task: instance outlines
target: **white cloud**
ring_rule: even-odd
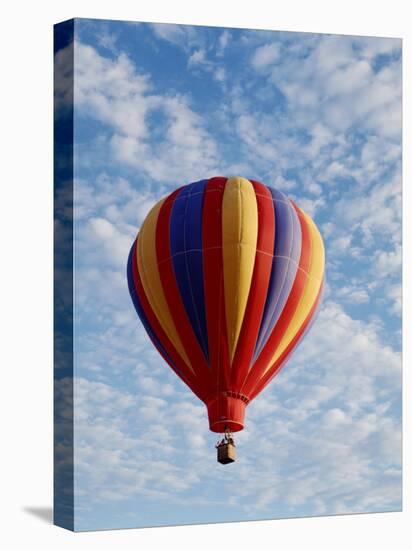
[[[258,82],[248,73],[244,85],[233,86],[227,95],[230,99],[226,124],[230,124],[232,119],[236,120],[236,138],[240,139],[242,156],[250,159],[251,169],[270,185],[275,185],[280,177],[294,181],[285,175],[291,169],[298,173],[296,200],[307,200],[309,212],[317,212],[322,206],[323,193],[338,181],[343,190],[336,190],[336,197],[343,196],[346,212],[344,222],[340,215],[344,209],[327,199],[330,210],[338,210],[342,232],[356,227],[349,219],[352,211],[359,209],[358,199],[364,189],[376,182],[387,182],[391,179],[393,201],[399,201],[400,191],[399,181],[388,174],[388,168],[395,171],[400,162],[400,124],[389,114],[400,107],[400,65],[396,60],[376,73],[372,69],[373,56],[364,52],[372,44],[373,39],[358,44],[355,38],[322,36],[306,43],[307,56],[289,49],[284,60],[269,72],[266,87],[270,90],[271,84],[284,93],[287,101],[282,115],[259,108],[259,103],[249,101],[248,86]],[[373,226],[380,225],[380,231],[395,235],[400,231],[391,220],[395,204],[379,204],[386,201],[375,192],[368,200],[369,204],[376,199],[379,203],[376,209],[369,209],[366,216],[369,220],[360,221],[364,239],[370,239]],[[351,250],[352,256],[365,257],[358,242]],[[352,131],[353,124],[363,135],[362,142]],[[299,131],[309,135],[310,139],[303,142],[299,138]],[[388,47],[382,42],[377,51]]]
[[[215,70],[214,75],[215,80],[222,82],[226,79],[226,72],[224,68],[222,67],[220,67]]]
[[[199,76],[201,71],[211,74],[214,80],[219,83],[223,84],[226,79],[226,69],[222,64],[220,60],[212,60],[207,58],[206,51],[204,48],[200,48],[194,50],[190,55],[187,63],[188,69],[194,71],[197,76]],[[217,59],[219,56],[219,52],[216,53]]]
[[[356,39],[360,44],[362,48],[362,56],[368,59],[372,59],[379,55],[385,55],[392,54],[401,48],[402,44],[401,39],[395,38],[368,38],[366,37],[362,39],[360,38]]]
[[[111,125],[118,131],[131,135],[136,138],[143,135],[145,131],[144,118],[150,106],[149,101],[144,98],[151,88],[148,77],[137,73],[134,67],[126,55],[121,53],[115,61],[99,55],[95,49],[79,42],[75,42],[75,100],[77,107],[84,107],[91,110],[90,114]]]
[[[89,229],[93,229],[89,236],[96,232],[102,231],[102,223],[106,228],[107,236],[124,235],[131,240],[137,233],[139,227],[150,208],[169,190],[165,187],[158,185],[156,191],[152,191],[150,186],[141,182],[138,190],[127,180],[121,177],[110,177],[103,171],[92,180],[84,180],[76,179],[74,195],[76,228],[76,234],[82,235],[86,224],[90,224],[90,220],[106,220],[98,222],[94,221]],[[89,247],[93,249],[93,244],[89,242]],[[82,242],[77,244],[82,247]],[[85,233],[83,237],[87,239]],[[111,229],[108,224],[112,225]]]
[[[390,311],[395,315],[401,316],[402,312],[402,289],[401,284],[394,284],[386,288],[384,292],[387,299],[391,302]]]
[[[183,437],[190,445],[193,453],[200,457],[204,455],[205,439],[199,434],[192,435],[192,430],[199,422],[199,407],[187,402],[172,404],[159,397],[151,396],[139,396],[116,389],[110,385],[81,378],[75,378],[75,450],[77,494],[80,500],[87,498],[92,501],[117,500],[140,496],[158,500],[165,498],[171,502],[179,502],[179,494],[200,481],[195,467],[188,467],[180,459],[180,455],[185,453],[185,446],[178,449]],[[57,387],[58,397],[62,403],[63,393],[67,381],[61,381]],[[178,421],[188,428],[179,435]]]
[[[334,428],[340,424],[345,424],[347,421],[347,416],[344,411],[338,408],[334,408],[327,411],[323,416],[322,421],[326,427]]]
[[[214,140],[203,127],[201,118],[195,113],[179,98],[169,98],[157,103],[168,119],[168,124],[162,137],[157,143],[138,140],[132,136],[115,134],[112,139],[112,146],[118,160],[138,169],[143,170],[155,181],[174,182],[175,187],[180,183],[188,183],[199,178],[199,174],[205,177],[210,177],[219,171],[216,167],[217,159],[217,148]]]
[[[315,325],[305,350],[305,357],[302,356],[302,361],[315,359],[319,349],[322,349],[322,359],[317,357],[317,361],[321,361],[334,366],[338,365],[351,364],[351,372],[361,373],[363,369],[373,377],[381,376],[390,380],[396,385],[401,381],[397,378],[400,372],[400,355],[387,346],[381,344],[379,335],[376,326],[353,319],[336,303],[331,302],[326,304]]]
[[[327,81],[326,92],[331,95],[341,95],[353,92],[369,84],[372,74],[372,70],[369,63],[362,60],[353,62],[345,66],[342,70],[333,72],[333,73]]]
[[[402,263],[402,256],[401,247],[397,244],[393,250],[377,251],[375,255],[375,276],[379,278],[383,278],[392,275],[399,275]]]
[[[136,316],[132,309],[131,308],[127,308],[129,309],[119,310],[114,312],[113,315],[113,322],[115,326],[125,326],[135,322]]]
[[[331,222],[326,222],[321,225],[321,231],[323,236],[327,238],[328,237],[333,234],[333,233],[336,229],[335,225]]]
[[[200,45],[203,43],[202,34],[198,32],[194,26],[188,25],[183,25],[164,23],[153,23],[149,25],[156,37],[171,43],[185,50],[187,50]]]
[[[151,27],[156,36],[163,39],[175,44],[179,44],[182,40],[184,36],[184,27],[175,24],[171,24],[155,23]]]
[[[97,38],[99,45],[113,52],[114,51],[116,50],[117,36],[115,33],[111,33],[108,29],[103,29],[97,36]]]
[[[364,288],[359,288],[348,286],[344,286],[339,288],[336,292],[336,294],[339,298],[343,298],[347,302],[355,304],[361,304],[369,302],[369,296],[368,291]]]
[[[266,44],[256,49],[252,57],[251,62],[252,66],[256,69],[261,69],[266,67],[272,64],[278,60],[280,55],[280,43],[272,43],[270,44]]]
[[[217,173],[217,147],[215,141],[208,132],[200,116],[190,109],[184,97],[170,94],[161,96],[154,93],[148,76],[139,73],[126,55],[122,54],[114,60],[99,55],[92,47],[76,42],[75,49],[76,62],[75,91],[76,105],[88,115],[109,125],[112,131],[111,144],[113,152],[117,161],[136,168],[156,181],[182,182],[196,180],[200,174],[205,175]],[[148,117],[160,115],[166,117],[162,127],[156,126],[156,135],[152,135]]]
[[[205,55],[206,53],[204,49],[198,49],[193,52],[190,56],[188,60],[188,65],[189,67],[193,65],[202,64],[205,60]]]
[[[381,174],[383,169],[387,169],[387,167],[391,162],[399,160],[401,152],[401,147],[400,143],[394,142],[389,142],[381,136],[371,135],[362,148],[361,158],[364,169],[370,174],[374,174],[375,178]]]
[[[373,187],[367,192],[362,195],[354,197],[352,195],[347,198],[340,199],[336,204],[336,213],[340,219],[346,223],[353,230],[358,226],[368,237],[371,233],[378,234],[385,234],[397,240],[400,236],[401,199],[398,175],[396,177]]]
[[[275,184],[276,188],[286,193],[286,194],[291,190],[295,188],[296,188],[296,181],[289,179],[286,178],[281,175],[278,175],[275,180]]]
[[[324,36],[319,40],[305,59],[298,56],[292,58],[272,71],[271,79],[285,94],[290,104],[291,109],[302,124],[314,123],[323,124],[333,131],[347,131],[355,122],[370,130],[389,136],[399,136],[401,126],[400,115],[400,63],[396,62],[374,74],[371,65],[371,55],[363,56],[356,39],[352,41],[346,37],[332,36]],[[388,121],[388,112],[392,113]]]
[[[296,197],[296,200],[301,208],[306,212],[312,217],[314,217],[317,211],[322,208],[325,204],[325,200],[323,197],[319,197],[316,199],[311,199],[304,197]]]
[[[102,218],[91,218],[85,227],[81,230],[81,235],[77,236],[82,240],[82,248],[78,253],[85,252],[83,244],[86,242],[88,248],[91,244],[94,248],[92,256],[98,256],[100,261],[95,265],[111,265],[117,267],[125,267],[128,255],[134,235],[133,233],[125,234],[121,233],[115,226],[106,219]]]
[[[347,169],[343,163],[338,161],[332,161],[326,169],[325,174],[324,176],[325,180],[329,180],[329,181],[337,177],[343,177],[348,174],[348,170]]]
[[[329,128],[320,122],[316,122],[310,130],[311,136],[311,140],[306,147],[306,154],[312,159],[318,156],[322,148],[329,146],[332,142],[336,140],[336,135],[334,135]]]
[[[225,29],[220,35],[218,40],[217,55],[222,57],[231,39],[231,34],[229,30]]]
[[[310,183],[306,185],[306,189],[311,193],[315,195],[320,195],[322,192],[322,188],[318,183],[314,182],[308,182]]]

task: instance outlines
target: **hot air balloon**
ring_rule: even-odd
[[[198,398],[206,405],[210,431],[225,434],[218,447],[218,460],[223,463],[233,462],[235,455],[233,433],[242,430],[245,424],[245,409],[278,373],[310,327],[320,303],[324,281],[325,254],[322,238],[313,220],[283,193],[260,182],[237,177],[213,177],[182,186],[158,202],[147,215],[131,248],[128,261],[128,285],[133,304],[151,340],[165,361]]]

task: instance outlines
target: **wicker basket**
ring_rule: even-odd
[[[217,461],[222,464],[227,464],[236,461],[236,450],[235,446],[231,443],[227,442],[227,443],[220,444],[217,448]]]

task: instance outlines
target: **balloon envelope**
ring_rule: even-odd
[[[325,256],[322,238],[312,219],[282,193],[257,181],[238,177],[214,177],[183,186],[157,203],[148,214],[131,248],[128,263],[128,285],[135,308],[151,340],[164,359],[174,371],[207,406],[210,430],[216,432],[243,430],[245,408],[263,389],[279,371],[309,328],[320,303],[324,278]]]

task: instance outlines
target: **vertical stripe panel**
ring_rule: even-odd
[[[229,357],[226,327],[223,274],[222,235],[222,201],[227,178],[221,177],[214,177],[209,180],[205,189],[204,203],[202,221],[203,263],[204,275],[204,286],[209,356],[209,361],[211,372],[211,379],[216,391],[229,389]]]
[[[310,265],[312,244],[311,235],[307,224],[302,214],[297,211],[301,227],[302,243],[299,265],[291,291],[274,330],[271,333],[259,356],[249,372],[242,391],[245,395],[249,396],[264,374],[271,362],[272,358],[282,339],[298,307],[302,295],[305,289],[306,281],[308,276],[307,271]]]
[[[133,273],[133,260],[136,260],[135,254],[136,252],[136,242],[135,240],[128,256],[127,271],[128,286],[131,298],[137,313],[142,323],[152,342],[162,356],[169,364],[173,364],[173,362],[158,338],[148,320],[145,314],[134,284]],[[178,370],[174,364],[173,366],[173,370]]]
[[[223,196],[222,211],[222,235],[225,305],[228,340],[230,359],[232,363],[235,352],[244,316],[252,279],[256,251],[258,226],[257,202],[252,182],[240,177],[228,178]]]
[[[156,228],[159,212],[165,200],[165,198],[156,204],[149,213],[142,226],[139,235],[137,251],[137,260],[138,268],[144,290],[151,307],[152,308],[164,331],[185,362],[192,368],[189,359],[185,351],[170,312],[165,296],[159,273],[156,249]]]
[[[234,391],[239,391],[250,367],[262,318],[267,295],[272,265],[272,258],[275,236],[275,213],[271,194],[268,188],[259,182],[252,180],[257,202],[258,218],[258,224],[257,247],[252,280],[246,308],[231,371],[232,386]]]
[[[300,256],[301,246],[301,230],[299,220],[295,210],[290,202],[283,194],[270,188],[275,210],[276,230],[276,236],[274,249],[270,282],[265,309],[254,356],[255,360],[262,350],[277,322],[288,298],[295,278]]]
[[[170,249],[173,261],[173,266],[181,297],[194,332],[206,358],[208,358],[207,333],[204,299],[203,267],[202,232],[202,219],[204,192],[207,180],[203,180],[184,187],[174,201],[170,219]]]
[[[309,268],[304,292],[301,297],[299,304],[277,349],[269,364],[274,364],[284,350],[297,333],[307,317],[319,293],[323,278],[325,258],[323,242],[320,234],[315,224],[309,216],[299,209],[307,224],[311,237],[312,247],[311,260]]]
[[[169,364],[187,385],[191,388],[194,393],[200,397],[196,383],[194,374],[190,367],[185,363],[162,328],[154,312],[151,307],[144,290],[138,269],[137,264],[138,236],[132,261],[132,272],[134,287],[136,292],[136,296],[140,303],[145,317],[154,334],[156,335],[157,339],[161,344],[166,353],[165,359],[172,359]],[[176,371],[175,366],[177,367]]]
[[[304,322],[297,332],[273,365],[270,366],[254,388],[250,395],[251,400],[255,398],[271,381],[279,372],[287,362],[306,334],[312,324],[320,305],[322,297],[322,293],[323,283],[320,288],[317,296]]]
[[[205,357],[200,346],[193,329],[181,298],[171,255],[170,242],[170,219],[172,210],[175,202],[187,188],[183,187],[170,195],[164,202],[160,209],[156,227],[156,248],[159,274],[161,283],[174,326],[176,327],[185,352],[189,359],[190,363],[195,369],[196,377],[198,378],[204,392],[208,392],[208,382],[207,375],[208,368]]]

